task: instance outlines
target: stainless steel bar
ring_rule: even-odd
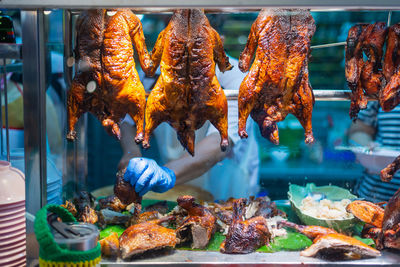
[[[68,88],[71,86],[73,73],[73,68],[72,37],[73,32],[72,25],[72,14],[70,10],[64,10],[63,18],[64,28],[63,36],[64,46],[64,66],[63,64],[64,72],[64,79],[66,84]]]
[[[44,27],[44,17],[43,10],[38,10],[34,11],[22,11],[21,14],[23,68],[23,80],[24,92],[23,96],[24,112],[24,122],[25,164],[26,186],[26,207],[28,212],[34,214],[43,206],[47,203],[47,168],[46,137],[46,75],[45,57],[46,53]],[[32,230],[30,225],[28,225],[28,231]]]
[[[5,110],[5,120],[6,138],[6,147],[7,157],[7,161],[10,162],[10,148],[9,131],[9,127],[8,108],[8,97],[7,78],[6,64],[6,60],[7,59],[3,58],[3,67],[4,75],[3,73],[4,81],[4,94],[5,106],[4,104]]]
[[[250,13],[259,12],[262,8],[235,7],[222,7],[218,8],[205,8],[205,14],[222,13]],[[168,14],[172,14],[176,8],[160,7],[155,8],[153,7],[139,8],[135,7],[131,7],[131,10],[136,14],[150,14],[159,13]],[[313,12],[331,12],[358,11],[362,11],[365,9],[355,8],[331,8],[319,9],[311,8],[310,11]],[[84,9],[69,9],[72,15],[78,15]],[[368,10],[374,10],[373,8]],[[380,11],[382,9],[377,9]]]
[[[248,8],[277,7],[304,8],[321,9],[328,9],[337,8],[341,9],[345,8],[360,9],[375,9],[379,10],[392,9],[400,9],[397,0],[383,0],[379,1],[373,0],[327,0],[323,1],[317,0],[305,0],[301,1],[291,0],[249,0],[245,1],[241,0],[195,0],[191,1],[183,0],[171,0],[167,2],[164,0],[138,0],[134,1],[124,0],[111,1],[107,0],[72,0],[59,2],[59,0],[1,0],[0,5],[4,8],[44,8],[48,9],[57,8],[82,8],[105,7],[141,7],[146,8],[150,7],[157,8],[163,7],[178,8],[193,8],[197,7],[206,8],[235,7]]]
[[[338,43],[333,43],[318,45],[311,46],[311,49],[328,48],[329,47],[344,46],[346,45],[346,42],[336,42]]]
[[[4,140],[3,131],[3,115],[2,108],[0,108],[0,123],[1,127],[0,136],[0,156],[1,160],[3,160],[4,150],[4,145],[3,138]],[[0,106],[4,105],[3,104],[2,96],[3,94],[1,88],[0,89]],[[5,76],[3,76],[3,79],[6,79],[6,72],[4,72]]]
[[[315,98],[316,101],[346,101],[350,100],[351,95],[351,91],[349,90],[326,89],[315,89],[313,91]],[[227,98],[227,99],[232,100],[236,100],[238,97],[238,90],[231,90],[225,89],[224,91]],[[369,97],[367,98],[371,101],[377,100],[377,98],[373,97]]]
[[[21,44],[3,43],[1,44],[0,45],[0,58],[15,59],[21,59],[21,52],[22,46]]]
[[[391,22],[392,12],[391,9],[388,13],[387,26],[388,28],[391,24]]]

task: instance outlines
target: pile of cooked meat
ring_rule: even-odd
[[[224,202],[197,204],[193,196],[182,196],[177,199],[178,204],[172,211],[168,212],[167,201],[161,201],[142,209],[139,197],[130,200],[134,202],[125,202],[117,196],[129,189],[133,189],[128,185],[121,185],[121,180],[117,179],[114,195],[99,200],[95,209],[96,204],[93,197],[88,192],[81,192],[78,197],[62,206],[67,209],[80,221],[95,224],[102,228],[112,225],[120,225],[126,229],[120,236],[115,232],[100,240],[103,257],[127,259],[138,256],[150,251],[173,248],[178,245],[189,246],[194,249],[205,249],[216,231],[223,233],[227,237],[220,249],[222,253],[238,254],[250,253],[267,244],[276,236],[285,235],[285,231],[277,228],[277,220],[285,220],[286,214],[276,208],[276,204],[267,198],[231,199]]]

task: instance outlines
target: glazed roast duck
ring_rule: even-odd
[[[215,64],[223,72],[232,68],[226,55],[219,35],[210,25],[208,20],[202,10],[196,9],[181,9],[175,11],[168,25],[159,35],[152,53],[152,59],[156,67],[160,64],[161,74],[150,94],[147,101],[145,120],[146,120],[145,135],[142,146],[148,149],[150,136],[156,127],[163,122],[168,122],[177,132],[178,138],[183,147],[194,156],[195,132],[208,120],[214,125],[221,135],[221,149],[225,150],[228,145],[227,100],[215,74]]]
[[[351,97],[350,118],[355,120],[360,110],[367,108],[367,96],[373,96],[377,97],[381,92],[382,87],[384,84],[384,77],[382,69],[383,48],[388,30],[384,22],[378,22],[373,24],[358,24],[352,27],[349,31],[346,43],[345,64],[345,73],[348,85],[352,92]],[[364,53],[367,57],[367,59],[364,63]]]
[[[67,139],[72,141],[76,139],[75,125],[80,117],[86,112],[90,112],[98,118],[107,131],[119,139],[120,137],[119,121],[128,113],[135,122],[137,129],[136,142],[141,142],[144,135],[144,115],[146,102],[144,88],[135,67],[134,52],[133,46],[136,50],[142,70],[148,75],[153,75],[155,70],[147,50],[140,20],[129,10],[117,10],[113,16],[107,16],[104,9],[83,11],[79,17],[76,26],[76,44],[75,51],[76,73],[67,97],[68,111],[68,132]]]
[[[315,31],[315,25],[314,20],[308,11],[302,10],[263,9],[252,26],[246,46],[239,59],[239,67],[242,72],[250,71],[240,85],[238,102],[239,110],[239,135],[242,139],[247,137],[246,122],[249,115],[256,121],[259,126],[262,136],[268,139],[273,143],[278,144],[279,140],[277,122],[284,120],[288,114],[292,114],[298,119],[305,130],[305,143],[313,143],[314,139],[312,129],[312,113],[314,101],[314,97],[308,76],[308,61],[311,39]],[[254,52],[255,56],[254,63],[250,66]]]

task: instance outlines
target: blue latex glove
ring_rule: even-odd
[[[157,164],[154,160],[146,158],[137,158],[133,158],[130,160],[123,178],[134,186],[136,192],[141,196],[145,194],[150,190],[158,193],[162,193],[167,191],[172,188],[175,184],[176,177],[173,171],[166,167],[162,167]]]

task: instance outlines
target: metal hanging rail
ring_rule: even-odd
[[[56,8],[83,8],[106,7],[110,7],[114,8],[119,7],[154,8],[242,8],[253,8],[272,7],[295,8],[328,9],[351,9],[364,10],[373,9],[377,10],[394,9],[400,9],[398,0],[383,0],[379,1],[373,0],[306,0],[301,1],[291,0],[249,0],[245,1],[241,0],[194,0],[190,1],[184,0],[171,0],[167,1],[163,0],[137,0],[133,1],[125,0],[71,0],[67,1],[53,0],[0,0],[0,6],[3,8],[43,8],[47,9]]]
[[[349,90],[326,89],[315,89],[313,91],[315,98],[316,101],[346,101],[350,100],[351,95],[351,91]],[[224,91],[226,96],[228,100],[236,100],[238,97],[238,90],[231,90],[225,89]],[[378,99],[375,97],[368,97],[369,102],[370,101],[374,101]]]

